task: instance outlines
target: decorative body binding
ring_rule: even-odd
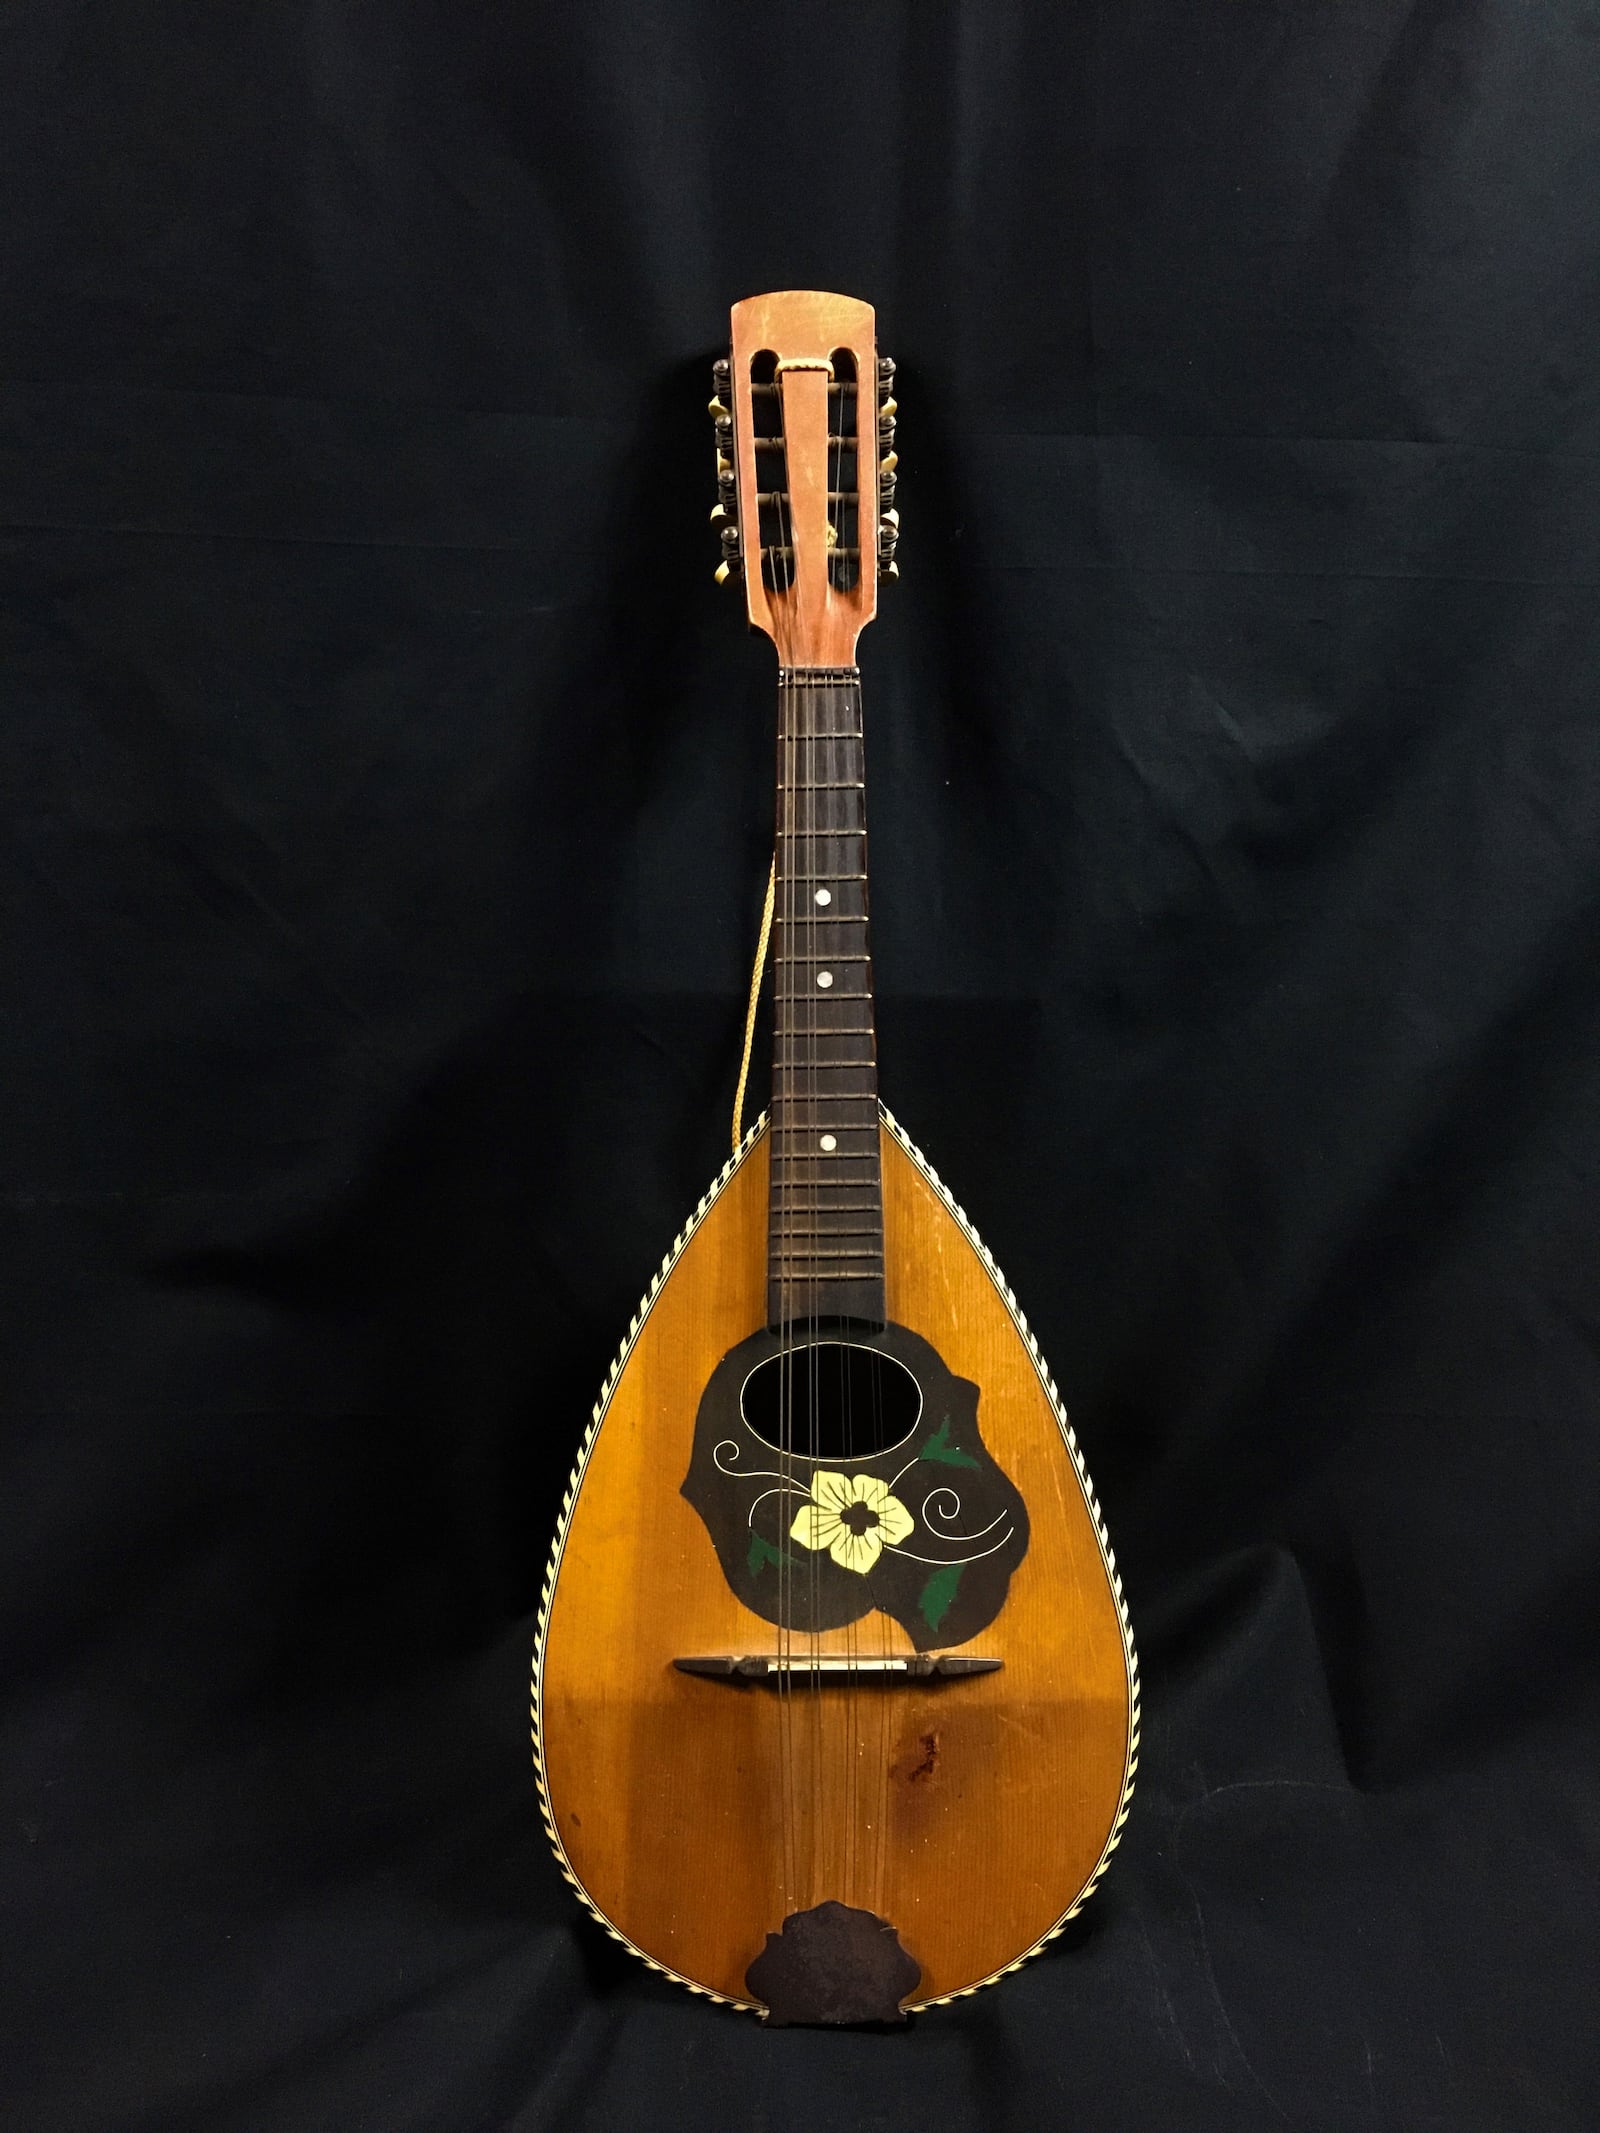
[[[1121,1793],[1099,1859],[1070,1906],[1027,1950],[976,1982],[916,2003],[916,2011],[967,1997],[1023,1966],[1062,1931],[1098,1886],[1126,1824],[1137,1770],[1141,1715],[1139,1669],[1122,1584],[1093,1485],[1057,1390],[1014,1294],[960,1206],[894,1117],[880,1104],[881,1121],[956,1222],[993,1283],[1025,1347],[1070,1454],[1102,1558],[1120,1626],[1128,1689],[1128,1731]],[[556,1580],[579,1486],[613,1393],[650,1310],[687,1243],[768,1126],[766,1114],[758,1118],[704,1196],[656,1272],[604,1382],[563,1499],[539,1606],[531,1683],[531,1715],[534,1774],[546,1832],[564,1877],[601,1927],[649,1967],[704,1998],[759,2014],[757,2003],[703,1985],[653,1958],[619,1930],[598,1906],[571,1867],[556,1826],[546,1774],[541,1737],[541,1683],[546,1640]]]

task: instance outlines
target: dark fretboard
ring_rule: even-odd
[[[864,765],[859,680],[856,668],[787,668],[780,670],[776,900],[774,934],[775,1023],[769,1239],[769,1321],[777,1327],[818,1319],[849,1318],[881,1325],[885,1320],[882,1207],[872,983],[868,939]]]

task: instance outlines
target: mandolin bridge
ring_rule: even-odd
[[[740,1682],[781,1682],[791,1677],[859,1678],[886,1685],[899,1680],[923,1681],[988,1673],[999,1670],[1004,1662],[994,1657],[952,1654],[860,1655],[804,1652],[790,1655],[768,1654],[688,1656],[674,1659],[674,1667],[687,1673]]]

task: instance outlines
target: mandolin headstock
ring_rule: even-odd
[[[854,663],[856,637],[875,614],[879,579],[898,575],[894,555],[897,542],[894,363],[877,355],[872,307],[855,299],[814,291],[792,291],[749,298],[733,306],[731,356],[715,365],[711,413],[716,426],[718,501],[711,512],[724,544],[718,582],[744,582],[749,622],[772,638],[784,667],[843,667]]]

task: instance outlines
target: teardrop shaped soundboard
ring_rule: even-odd
[[[1138,1742],[1138,1674],[1120,1583],[1076,1440],[1015,1300],[960,1210],[886,1112],[881,1147],[888,1332],[933,1399],[894,1459],[818,1461],[795,1478],[768,1452],[776,1489],[754,1471],[760,1448],[733,1422],[700,1445],[724,1480],[688,1496],[702,1397],[726,1358],[767,1324],[768,1142],[763,1120],[713,1187],[660,1272],[603,1392],[564,1505],[541,1609],[533,1679],[534,1758],[547,1826],[561,1866],[604,1926],[646,1961],[698,1992],[764,2012],[759,1986],[797,1923],[871,1920],[886,1929],[888,1991],[910,2011],[976,1990],[1028,1959],[1077,1911],[1102,1873],[1128,1810]],[[819,1612],[858,1609],[852,1620],[781,1638],[769,1597],[786,1575]],[[993,1532],[1004,1572],[982,1569]],[[722,1488],[736,1533],[718,1533]]]

